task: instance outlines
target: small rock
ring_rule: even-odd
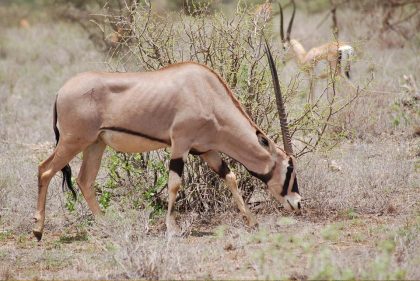
[[[397,212],[397,208],[391,203],[390,202],[387,208],[387,213],[392,214],[398,213]]]
[[[339,166],[337,162],[335,160],[331,160],[328,164],[329,164],[329,169],[334,172],[337,172],[342,170],[341,166]]]

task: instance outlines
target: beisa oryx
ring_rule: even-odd
[[[59,171],[63,172],[63,185],[66,181],[71,191],[71,170],[68,164],[78,153],[83,152],[83,161],[77,179],[77,183],[93,214],[97,215],[102,212],[95,197],[93,186],[99,168],[104,150],[107,145],[118,151],[131,153],[144,152],[169,147],[171,151],[171,159],[169,164],[167,228],[169,233],[178,231],[173,212],[177,192],[180,187],[184,163],[189,153],[199,155],[225,182],[231,191],[235,201],[250,226],[256,225],[256,220],[244,202],[238,190],[236,178],[219,154],[220,151],[244,165],[250,173],[264,182],[274,197],[289,210],[296,210],[301,208],[295,167],[296,163],[293,153],[277,76],[274,62],[267,44],[266,51],[268,56],[278,102],[285,150],[281,148],[264,134],[250,118],[221,77],[206,66],[191,62],[174,64],[156,71],[135,73],[104,73],[90,72],[80,74],[70,79],[58,92],[54,106],[54,129],[57,145],[52,154],[39,165],[38,184],[38,198],[33,233],[39,241],[42,237],[44,226],[46,197],[48,186],[52,177]]]

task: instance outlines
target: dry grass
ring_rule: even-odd
[[[359,142],[343,144],[340,148],[322,157],[307,157],[310,159],[303,159],[304,167],[312,166],[312,169],[302,169],[300,176],[305,187],[304,196],[309,199],[307,204],[317,212],[326,214],[352,212],[363,214],[383,214],[392,209],[394,213],[406,213],[418,207],[418,199],[419,176],[415,169],[414,140],[404,142],[397,141],[398,137],[383,140],[378,139],[373,143],[367,143]]]
[[[181,213],[179,219],[186,237],[166,239],[162,217],[150,218],[150,210],[127,210],[122,203],[112,202],[103,220],[93,223],[85,203],[77,204],[74,213],[65,209],[66,198],[58,187],[61,179],[57,176],[50,186],[47,204],[47,216],[44,240],[38,244],[31,235],[32,219],[37,195],[36,182],[37,165],[52,149],[51,109],[56,91],[67,78],[81,71],[105,69],[102,54],[98,53],[82,31],[74,26],[60,22],[52,24],[46,20],[32,23],[28,30],[11,25],[0,26],[0,279],[253,279],[306,278],[325,279],[419,279],[420,248],[418,235],[420,224],[419,138],[412,135],[412,128],[419,121],[418,102],[409,108],[394,106],[395,102],[414,94],[403,91],[403,75],[413,75],[415,80],[419,81],[418,47],[408,42],[404,48],[382,47],[377,38],[369,38],[369,31],[359,27],[361,20],[350,10],[342,15],[342,36],[351,38],[360,50],[360,56],[353,69],[355,83],[362,81],[368,73],[375,73],[372,89],[391,93],[367,93],[349,110],[339,117],[344,128],[354,133],[347,140],[331,151],[306,155],[300,159],[299,178],[306,208],[302,216],[287,214],[270,200],[253,208],[260,223],[259,229],[247,229],[236,210],[205,216],[192,213]],[[303,36],[322,16],[315,15],[305,19],[299,13],[294,31],[297,37]],[[282,72],[282,81],[297,69],[291,63]],[[327,40],[329,36],[327,27],[319,29],[321,37]],[[310,45],[321,42],[309,37],[304,43]],[[395,123],[396,117],[407,116],[407,121]],[[72,164],[75,172],[80,161],[76,159]],[[346,88],[343,84],[339,91],[344,94]]]

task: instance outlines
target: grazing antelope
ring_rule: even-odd
[[[63,182],[75,193],[71,185],[71,170],[68,164],[78,153],[83,152],[83,160],[77,180],[78,185],[92,213],[97,216],[101,211],[95,196],[93,185],[99,169],[104,150],[107,145],[118,151],[130,153],[144,152],[168,147],[172,150],[169,166],[168,192],[169,196],[166,222],[168,233],[175,233],[179,231],[173,212],[177,192],[180,187],[184,164],[189,153],[198,155],[223,179],[233,195],[234,200],[250,226],[256,225],[256,220],[244,202],[239,192],[235,175],[222,159],[219,153],[224,153],[245,166],[251,174],[265,183],[272,194],[287,210],[297,210],[301,207],[295,167],[296,163],[293,153],[277,76],[272,56],[267,46],[267,52],[273,77],[278,104],[284,143],[284,150],[266,136],[250,118],[221,77],[208,67],[192,62],[174,64],[154,72],[124,73],[105,73],[89,72],[80,74],[68,80],[58,92],[54,106],[54,129],[57,145],[52,154],[39,165],[38,184],[38,198],[33,233],[39,241],[44,230],[46,195],[51,178],[59,171],[63,171]]]
[[[341,75],[341,67],[344,66],[344,72],[347,78],[350,79],[350,62],[354,54],[354,50],[353,47],[346,43],[338,41],[329,42],[317,47],[314,47],[308,51],[306,51],[302,44],[298,40],[290,38],[291,31],[295,15],[296,7],[294,0],[292,0],[293,10],[286,32],[286,37],[284,36],[283,21],[283,10],[281,5],[279,2],[280,14],[280,35],[283,49],[285,53],[285,62],[293,58],[301,68],[310,78],[310,91],[308,99],[312,104],[314,99],[313,92],[313,80],[315,77],[314,70],[316,65],[321,61],[325,61],[328,63],[329,69],[324,73],[315,78],[323,79],[330,77],[331,73]]]

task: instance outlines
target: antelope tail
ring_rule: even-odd
[[[337,63],[340,68],[342,66],[344,70],[344,72],[347,78],[350,79],[350,63],[353,57],[354,53],[354,48],[349,45],[345,45],[338,48],[338,59]]]
[[[62,186],[63,192],[65,187],[67,184],[67,188],[72,192],[72,194],[75,201],[77,199],[77,195],[72,183],[71,179],[72,175],[72,171],[70,165],[68,164],[62,169],[61,169],[63,176]],[[57,125],[57,97],[54,104],[53,119],[53,128],[55,135],[56,141],[56,145],[58,145],[60,134]]]

